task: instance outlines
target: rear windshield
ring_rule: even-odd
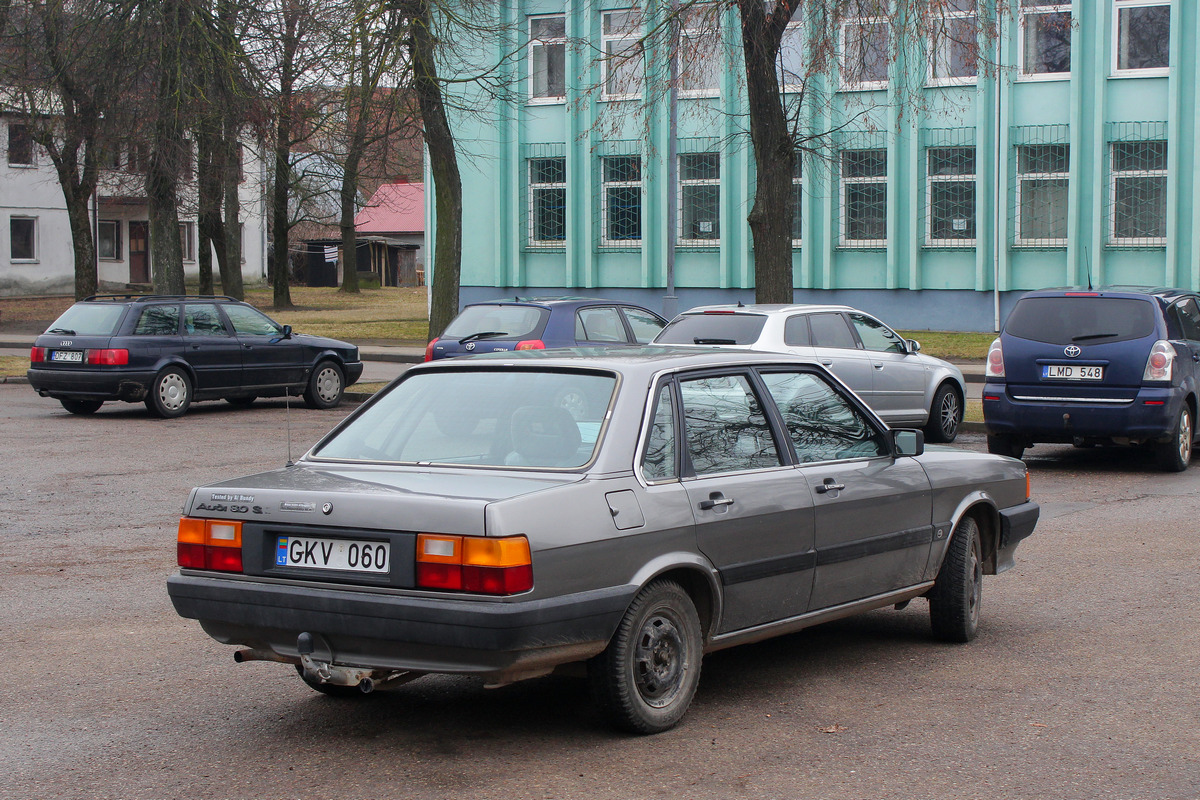
[[[315,457],[352,460],[526,468],[573,468],[591,461],[616,383],[614,374],[576,371],[494,369],[423,372],[411,374],[315,450]]]
[[[681,316],[670,322],[654,340],[656,344],[702,344],[725,345],[748,345],[756,342],[765,324],[766,316],[754,314],[714,313],[700,313]]]
[[[443,334],[445,338],[461,340],[463,337],[484,335],[480,338],[539,338],[549,313],[547,309],[532,306],[510,305],[476,305],[464,308],[445,330]]]
[[[1006,321],[1005,332],[1011,335],[1040,342],[1062,345],[1117,342],[1138,339],[1152,335],[1155,330],[1155,310],[1151,301],[1132,298],[1075,296],[1071,297],[1043,297],[1025,298],[1019,301]]]
[[[65,312],[47,329],[46,333],[57,333],[65,335],[90,336],[113,336],[126,306],[122,305],[91,303],[81,303],[72,306]]]

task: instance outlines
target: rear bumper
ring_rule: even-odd
[[[154,371],[113,371],[31,368],[26,372],[30,384],[40,395],[57,398],[136,401],[144,398],[155,375]]]
[[[986,383],[983,390],[983,412],[988,434],[1017,436],[1029,442],[1070,442],[1076,438],[1112,438],[1145,441],[1172,436],[1183,400],[1182,394],[1174,387],[1142,387],[1131,401],[1117,403],[1099,403],[1056,401],[1051,399],[1023,400],[1018,398],[1024,396],[1020,386],[992,383]]]
[[[205,631],[219,642],[269,650],[288,658],[298,657],[297,636],[310,632],[326,651],[314,653],[314,658],[340,664],[381,669],[470,674],[489,676],[540,669],[589,657],[603,650],[636,592],[636,586],[623,586],[540,600],[489,601],[409,595],[293,583],[268,583],[238,576],[220,577],[183,569],[168,579],[168,593],[179,615],[199,620]]]

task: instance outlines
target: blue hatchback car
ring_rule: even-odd
[[[666,323],[664,319],[654,312],[640,306],[597,298],[557,297],[489,301],[467,305],[439,337],[427,344],[425,361],[454,356],[482,353],[581,346],[612,346],[650,343]]]
[[[1035,443],[1072,443],[1082,448],[1099,444],[1143,445],[1152,449],[1160,466],[1169,472],[1187,469],[1196,431],[1198,380],[1200,369],[1200,295],[1175,288],[1107,286],[1098,288],[1064,288],[1035,291],[1020,298],[988,353],[983,405],[989,452],[1018,458]]]

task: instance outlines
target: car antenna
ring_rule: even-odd
[[[1088,281],[1088,291],[1093,291],[1092,278],[1090,268],[1090,255],[1089,248],[1085,247],[1084,249],[1085,257],[1085,263]]]
[[[287,458],[286,467],[291,467],[295,464],[292,459],[292,448],[290,422],[290,392],[285,390],[285,413],[287,437]]]

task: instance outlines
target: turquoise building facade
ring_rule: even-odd
[[[1200,199],[1197,195],[1200,52],[1200,10],[1192,0],[1012,0],[999,16],[988,0],[947,0],[938,34],[913,43],[896,41],[895,20],[852,12],[835,24],[798,17],[788,32],[779,69],[786,83],[806,86],[799,116],[802,129],[818,135],[792,178],[799,203],[793,243],[793,283],[796,302],[848,302],[907,329],[993,330],[1023,291],[1061,285],[1146,284],[1200,288]],[[677,114],[678,188],[669,190],[670,108],[661,66],[669,61],[662,46],[636,50],[642,34],[660,22],[668,4],[586,0],[508,0],[497,4],[506,32],[469,57],[502,63],[508,93],[465,92],[451,124],[459,146],[464,198],[462,303],[511,295],[603,295],[663,308],[668,285],[669,209],[677,211],[674,276],[677,310],[711,302],[753,302],[754,254],[746,217],[753,203],[755,178],[742,81],[737,10],[710,6],[711,18],[683,23]],[[820,37],[836,37],[837,66],[800,79],[821,43],[812,34],[827,23]],[[436,224],[429,199],[427,232]],[[977,33],[997,26],[999,37]]]

